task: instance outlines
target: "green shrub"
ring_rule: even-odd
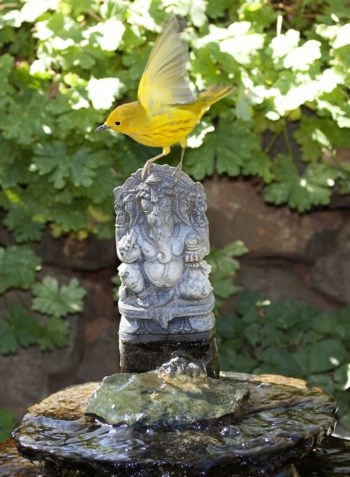
[[[324,312],[307,303],[286,300],[273,304],[258,293],[246,290],[238,295],[233,316],[219,319],[217,325],[220,355],[221,369],[260,374],[266,373],[283,375],[305,379],[313,385],[321,387],[333,395],[339,407],[339,413],[345,425],[350,426],[350,405],[348,396],[350,385],[350,307],[345,307],[333,312]]]
[[[13,429],[15,425],[15,418],[13,414],[9,411],[5,409],[0,409],[0,443],[6,441],[9,437],[10,439],[11,432]]]
[[[244,1],[184,1],[154,0],[149,2],[65,0],[4,2],[1,13],[0,32],[1,65],[0,120],[0,152],[2,159],[0,169],[0,207],[6,212],[5,223],[19,244],[40,239],[46,224],[54,235],[73,233],[82,238],[90,233],[109,238],[113,233],[112,188],[142,164],[155,151],[141,146],[124,136],[113,133],[93,134],[94,128],[101,123],[115,103],[135,99],[138,82],[157,31],[170,13],[185,15],[189,23],[185,35],[191,48],[190,76],[198,89],[221,82],[237,84],[237,92],[214,106],[194,133],[185,159],[185,169],[198,180],[216,172],[234,177],[240,175],[259,176],[265,185],[264,199],[275,204],[286,204],[301,212],[329,203],[332,188],[348,194],[350,179],[349,163],[339,149],[350,148],[348,83],[350,50],[347,19],[346,1],[293,2],[288,12],[264,0]],[[283,139],[285,152],[274,158],[271,152],[277,139]],[[294,158],[295,140],[301,151],[301,164]],[[169,161],[178,162],[179,152],[176,147]],[[276,21],[283,17],[282,30],[276,34]],[[267,133],[271,141],[265,146],[263,140]],[[293,137],[288,125],[293,124]]]

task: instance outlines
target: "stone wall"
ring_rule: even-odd
[[[288,298],[310,302],[322,309],[329,310],[350,303],[350,206],[341,202],[335,203],[326,210],[318,210],[302,215],[292,212],[288,208],[268,206],[264,203],[260,187],[249,181],[231,181],[226,178],[213,178],[205,183],[208,200],[208,216],[210,221],[211,245],[218,247],[240,238],[249,249],[249,253],[240,260],[241,268],[236,278],[236,283],[243,287],[263,292],[274,300]],[[83,242],[74,241],[69,238],[53,240],[47,232],[41,243],[36,246],[36,251],[42,258],[44,265],[41,275],[49,273],[66,282],[75,275],[88,290],[84,313],[72,318],[72,332],[69,346],[65,349],[44,353],[33,347],[10,356],[0,356],[0,374],[4,384],[0,391],[0,408],[5,407],[14,410],[19,418],[28,406],[58,389],[72,384],[98,380],[104,376],[118,371],[117,331],[118,325],[117,307],[113,300],[111,278],[116,273],[117,263],[114,240],[104,241],[93,238]],[[2,244],[8,243],[10,237],[4,232],[0,237]],[[228,313],[233,302],[228,302],[223,310]]]

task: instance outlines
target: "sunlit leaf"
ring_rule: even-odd
[[[86,293],[84,289],[80,287],[79,283],[77,279],[71,279],[68,285],[59,286],[58,282],[54,277],[46,276],[42,282],[36,284],[32,287],[35,297],[33,301],[33,309],[58,318],[70,313],[76,313],[82,311],[83,302],[82,300]]]
[[[10,246],[5,249],[0,247],[0,293],[2,293],[6,290],[12,288],[29,288],[33,283],[38,269],[40,265],[41,261],[29,247],[21,246]]]

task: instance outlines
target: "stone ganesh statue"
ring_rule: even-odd
[[[176,181],[172,167],[155,165],[147,178],[142,179],[140,171],[132,175],[123,186],[115,189],[116,229],[117,253],[121,263],[118,269],[122,284],[119,293],[119,309],[122,316],[119,333],[120,341],[136,343],[178,338],[190,340],[207,339],[213,336],[215,321],[212,311],[214,303],[213,291],[208,278],[210,268],[203,258],[209,253],[208,224],[205,214],[206,202],[202,185],[194,182],[184,174]]]

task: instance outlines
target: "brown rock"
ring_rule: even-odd
[[[16,447],[14,439],[10,439],[5,442],[0,444],[0,477],[38,477],[42,476],[42,474],[37,466],[28,460],[24,458],[19,455]]]
[[[78,419],[84,414],[89,399],[100,383],[89,382],[78,386],[73,386],[62,390],[52,394],[40,402],[31,406],[28,410],[28,414],[32,414],[37,416],[41,415],[55,419],[73,420]]]
[[[334,243],[334,246],[328,254],[320,257],[313,268],[312,274],[313,284],[316,289],[325,294],[336,299],[345,304],[350,304],[350,221],[349,219],[338,235]]]
[[[115,243],[114,239],[108,240],[99,239],[91,235],[85,240],[78,240],[68,236],[63,237],[56,239],[53,238],[49,230],[44,233],[43,239],[38,243],[34,245],[34,249],[41,258],[45,264],[61,268],[80,270],[97,270],[105,268],[111,268],[116,267],[117,263],[115,248]]]
[[[208,200],[208,216],[210,224],[212,246],[222,246],[234,240],[242,240],[248,248],[251,256],[258,256],[271,257],[282,256],[297,260],[304,260],[307,245],[309,241],[315,234],[325,230],[329,231],[336,230],[344,223],[344,213],[337,211],[319,211],[301,215],[292,211],[287,207],[276,207],[265,203],[260,192],[251,182],[243,180],[231,180],[225,177],[216,177],[205,182],[205,188]]]
[[[237,274],[236,283],[244,288],[260,292],[275,303],[285,299],[300,301],[312,304],[320,309],[333,310],[337,307],[335,303],[313,289],[310,283],[309,271],[308,267],[282,261],[278,263],[269,261],[262,263],[248,263],[241,262],[241,268]]]
[[[119,371],[118,335],[118,327],[116,322],[112,323],[106,320],[97,320],[87,326],[86,342],[84,355],[76,374],[76,382],[82,382],[95,380],[97,381],[102,380],[104,376],[114,374]]]

